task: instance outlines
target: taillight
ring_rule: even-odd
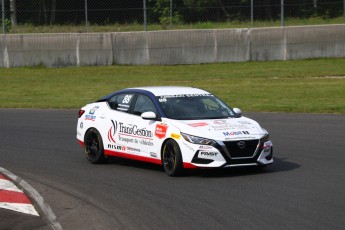
[[[85,110],[79,110],[78,114],[78,118],[80,118],[85,112]]]

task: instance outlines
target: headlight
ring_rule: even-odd
[[[260,139],[260,143],[261,145],[268,141],[269,141],[269,133],[268,132]]]
[[[207,145],[212,145],[216,144],[216,141],[209,139],[204,138],[190,135],[183,133],[181,133],[181,134],[185,140],[189,142],[194,144]]]

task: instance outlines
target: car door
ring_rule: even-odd
[[[129,141],[133,141],[130,132],[129,127],[130,129],[129,120],[130,112],[134,99],[135,94],[130,92],[125,92],[127,93],[123,93],[115,95],[108,100],[109,109],[109,113],[107,116],[106,128],[106,132],[103,136],[103,139],[105,152],[109,155],[119,156],[118,152],[122,154],[127,153],[126,148]]]
[[[134,103],[132,111],[129,119],[134,131],[133,132],[133,142],[128,142],[127,150],[135,154],[145,157],[153,158],[157,158],[161,155],[159,154],[160,150],[161,143],[157,142],[155,135],[156,125],[161,122],[154,120],[146,120],[141,117],[141,114],[145,112],[154,112],[158,118],[159,114],[157,109],[150,97],[144,94],[138,94]]]

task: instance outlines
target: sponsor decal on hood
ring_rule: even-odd
[[[190,123],[189,125],[193,127],[208,126],[209,124],[205,122],[198,122],[196,123]]]
[[[259,138],[264,134],[262,129],[259,124],[255,121],[245,117],[238,118],[219,119],[211,120],[169,120],[168,123],[174,126],[183,132],[191,135],[218,140],[222,140],[249,139],[254,139]]]

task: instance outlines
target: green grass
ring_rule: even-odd
[[[88,28],[84,25],[51,25],[35,26],[31,24],[25,24],[14,26],[9,29],[8,33],[12,34],[33,33],[66,33],[97,32],[117,32],[140,31],[144,31],[144,24],[136,23],[121,24],[117,23],[115,24],[100,25],[94,24],[88,25]],[[228,22],[200,22],[188,24],[184,23],[175,24],[171,25],[173,30],[190,29],[214,29],[237,28],[266,27],[277,27],[281,26],[280,20],[272,20],[262,21],[256,20],[252,23],[247,20],[242,21],[238,20],[232,20]],[[296,18],[285,18],[285,26],[297,26],[314,25],[337,24],[341,24],[345,22],[343,17],[330,18],[316,17],[304,18],[306,19]],[[163,25],[150,23],[146,26],[148,31],[170,29],[170,25]]]
[[[158,85],[169,85],[192,86],[200,87],[210,91],[217,95],[233,107],[239,107],[245,111],[297,112],[316,113],[332,113],[345,114],[345,59],[317,59],[313,60],[262,62],[226,63],[218,64],[187,65],[169,66],[123,66],[52,68],[37,67],[27,68],[0,69],[0,107],[5,108],[78,108],[111,92],[127,87]]]

